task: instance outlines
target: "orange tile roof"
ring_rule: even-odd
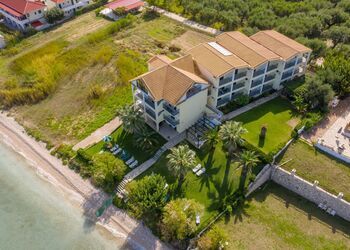
[[[250,38],[272,51],[280,56],[285,60],[286,60],[299,53],[310,52],[311,52],[311,49],[299,43],[276,31],[272,30],[267,30],[265,31],[261,31],[251,36]]]

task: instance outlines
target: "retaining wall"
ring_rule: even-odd
[[[337,215],[350,222],[350,203],[341,198],[338,197],[307,181],[301,178],[296,175],[281,168],[276,166],[272,168],[271,180],[284,187],[296,193],[310,201],[316,204],[325,203],[327,207],[329,207],[335,210]]]

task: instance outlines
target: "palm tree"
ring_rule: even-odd
[[[245,184],[247,176],[251,174],[252,170],[259,162],[260,161],[257,155],[254,151],[252,151],[244,150],[239,156],[242,169],[242,171],[240,183],[239,187],[242,192],[244,189]]]
[[[151,150],[157,145],[158,141],[155,136],[156,134],[156,133],[147,129],[144,129],[139,132],[135,134],[135,146],[147,151],[149,151]]]
[[[218,142],[218,130],[216,127],[215,129],[209,130],[205,135],[205,139],[210,146],[211,149],[213,149]]]
[[[180,185],[184,179],[185,175],[190,168],[194,167],[194,166],[196,162],[195,157],[195,152],[191,150],[190,150],[188,145],[181,145],[179,146],[171,149],[171,153],[167,156],[168,161],[168,165],[169,171],[173,173],[174,176],[179,178],[179,187]]]
[[[227,148],[230,157],[232,156],[234,151],[237,150],[238,145],[242,144],[244,140],[240,137],[245,133],[247,133],[247,129],[243,128],[242,123],[233,121],[229,121],[222,125],[219,131],[219,136],[221,140],[223,140],[224,143]]]
[[[126,132],[132,134],[137,133],[141,131],[145,128],[145,123],[143,118],[142,117],[142,113],[138,110],[137,110],[133,108],[135,107],[126,105],[126,106],[119,108],[116,113],[123,123],[123,127]]]

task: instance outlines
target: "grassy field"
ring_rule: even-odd
[[[237,190],[239,184],[241,173],[241,169],[236,159],[233,160],[229,166],[227,159],[222,143],[218,143],[214,150],[206,149],[197,150],[192,148],[196,153],[197,157],[197,162],[206,168],[206,173],[199,177],[198,177],[190,170],[185,177],[185,181],[180,192],[177,192],[174,198],[179,197],[185,197],[190,199],[194,199],[203,205],[205,209],[204,214],[201,220],[201,226],[206,225],[217,213],[223,198],[228,194]],[[166,178],[168,184],[172,184],[177,185],[177,179],[169,171],[167,167],[167,161],[166,157],[167,153],[165,153],[157,163],[139,177],[139,178],[154,173],[160,174]],[[255,172],[259,171],[258,166]]]
[[[14,107],[10,111],[22,124],[37,133],[41,139],[50,141],[56,145],[62,143],[74,144],[113,118],[117,107],[132,102],[130,86],[128,80],[147,70],[146,62],[152,55],[162,53],[174,58],[180,56],[184,51],[171,52],[169,47],[178,46],[181,50],[182,44],[197,43],[210,39],[210,37],[190,30],[182,25],[163,17],[145,18],[138,16],[132,26],[102,38],[101,35],[112,23],[103,19],[95,17],[95,13],[88,13],[63,24],[51,30],[39,33],[20,42],[14,46],[4,51],[0,57],[0,89],[22,88],[28,90],[34,84],[41,83],[45,88],[50,85],[50,92],[49,97],[37,103]],[[98,89],[98,97],[91,97]],[[192,34],[188,36],[183,36],[188,32]],[[198,34],[198,39],[193,38]]]
[[[229,242],[228,249],[332,249],[350,249],[350,223],[336,217],[332,217],[320,210],[313,204],[280,186],[270,183],[265,189],[257,192],[252,199],[246,202],[244,208],[238,210],[229,218],[224,219],[218,222],[218,226],[226,231],[229,237]]]
[[[296,143],[292,144],[284,154],[279,161],[281,163],[291,160],[291,161],[281,167],[289,171],[296,168],[296,174],[311,182],[318,180],[319,182],[319,186],[336,195],[340,192],[343,192],[346,200],[350,201],[350,167],[331,158],[316,150],[311,146],[302,141],[297,141]]]
[[[279,97],[272,100],[234,118],[235,121],[240,121],[249,132],[242,137],[247,141],[260,149],[267,154],[274,151],[282,144],[286,143],[290,138],[292,129],[298,124],[299,120],[298,116],[293,112],[292,107],[288,101]],[[260,139],[261,126],[267,126],[267,131],[265,139]]]

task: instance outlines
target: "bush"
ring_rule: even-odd
[[[51,24],[56,23],[58,21],[62,20],[64,17],[64,13],[61,9],[57,7],[53,7],[45,12],[45,19]]]
[[[99,99],[104,93],[104,92],[101,86],[96,84],[90,87],[88,95],[88,99],[92,100],[97,99]]]
[[[305,118],[303,118],[303,126],[305,126],[305,130],[307,131],[311,129],[313,127],[323,119],[323,114],[321,113],[310,112],[306,114]]]
[[[54,150],[51,152],[55,155],[60,159],[65,160],[69,160],[73,158],[76,154],[73,150],[71,145],[63,144],[62,144]]]
[[[98,0],[93,3],[86,6],[76,11],[75,15],[80,15],[88,12],[95,9],[100,7],[104,5],[109,1],[107,0]]]
[[[115,205],[117,208],[124,209],[126,208],[126,204],[123,199],[122,199],[117,196],[115,196],[113,200],[114,207]]]

